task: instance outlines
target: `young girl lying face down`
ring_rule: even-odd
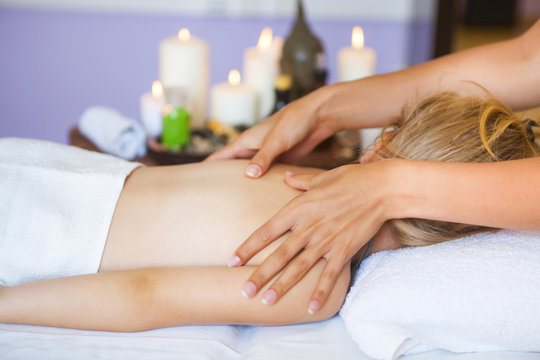
[[[322,170],[301,168],[285,165],[275,165],[267,175],[256,181],[245,178],[243,171],[246,161],[237,160],[165,167],[137,168],[127,177],[111,221],[98,273],[35,281],[9,287],[0,287],[0,322],[114,331],[137,331],[162,327],[193,324],[257,324],[272,325],[316,321],[333,316],[341,307],[350,283],[350,267],[342,271],[327,302],[315,314],[308,314],[305,303],[313,290],[325,264],[321,259],[297,285],[273,306],[267,307],[261,301],[260,295],[251,299],[242,297],[239,290],[253,270],[253,266],[261,263],[269,253],[275,250],[287,235],[270,244],[244,267],[228,268],[226,264],[232,251],[254,231],[299,193],[284,184],[283,179],[285,171],[318,173]],[[364,161],[392,158],[435,161],[481,162],[510,160],[537,156],[533,129],[520,121],[508,108],[493,98],[463,97],[453,93],[442,93],[424,100],[385,135]],[[372,252],[408,246],[421,246],[457,238],[476,232],[494,230],[477,226],[416,219],[396,219],[387,222],[374,237]],[[367,245],[352,260],[353,265],[368,252]]]

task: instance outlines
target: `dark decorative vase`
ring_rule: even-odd
[[[318,54],[324,53],[323,47],[319,39],[311,32],[305,19],[303,6],[301,0],[297,0],[297,14],[295,23],[283,46],[283,53],[281,61],[281,67],[282,73],[290,75],[293,80],[291,91],[291,101],[302,97],[314,88],[314,71]]]

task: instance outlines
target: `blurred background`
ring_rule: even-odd
[[[158,77],[158,44],[163,39],[176,34],[180,28],[187,27],[194,36],[204,38],[211,46],[210,84],[226,81],[229,70],[241,68],[243,52],[248,47],[256,45],[261,29],[271,26],[275,35],[286,37],[294,20],[295,1],[287,0],[0,0],[0,137],[11,136],[38,138],[66,143],[69,128],[75,125],[84,109],[92,105],[110,106],[135,119],[139,119],[139,98]],[[322,41],[327,57],[329,72],[328,83],[336,82],[336,55],[340,48],[350,46],[351,30],[356,25],[363,26],[366,45],[377,52],[377,74],[393,71],[462,49],[513,37],[525,31],[540,15],[540,1],[530,0],[304,0],[306,15],[312,30]]]

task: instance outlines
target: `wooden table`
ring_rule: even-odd
[[[297,161],[295,165],[320,168],[325,169],[329,169],[349,163],[354,162],[358,155],[357,150],[358,137],[357,132],[349,132],[337,137],[333,138],[325,143],[324,147],[320,147]],[[101,152],[91,141],[81,134],[77,127],[72,127],[69,132],[69,144],[81,148],[92,151]],[[156,166],[163,165],[154,157],[150,153],[143,157],[138,157],[132,160],[138,162],[142,163],[148,166]]]

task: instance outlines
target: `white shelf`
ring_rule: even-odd
[[[49,10],[118,13],[157,14],[183,16],[215,16],[238,17],[250,16],[257,17],[290,17],[295,11],[296,1],[292,0],[0,0],[0,7],[4,7],[28,9],[44,9]],[[304,0],[306,11],[311,18],[326,19],[337,19],[410,21],[414,19],[434,19],[436,0]]]

